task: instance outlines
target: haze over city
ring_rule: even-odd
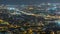
[[[0,4],[6,4],[15,5],[19,5],[26,4],[24,5],[28,4],[27,5],[31,4],[35,4],[46,3],[60,3],[60,0],[0,0]]]

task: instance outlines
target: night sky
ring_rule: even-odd
[[[48,3],[60,3],[60,0],[0,0],[0,4],[5,4],[16,5],[27,4],[37,4],[45,2],[44,3],[50,2]]]

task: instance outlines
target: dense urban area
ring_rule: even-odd
[[[42,3],[38,5],[3,5],[5,4],[0,5],[0,34],[60,34],[60,3]]]

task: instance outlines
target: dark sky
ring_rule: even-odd
[[[16,5],[27,4],[37,4],[45,2],[54,3],[60,3],[60,0],[0,0],[0,4],[5,4]]]

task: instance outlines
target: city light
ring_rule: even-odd
[[[15,10],[15,8],[8,7],[7,9],[11,10]]]
[[[16,6],[18,5],[14,6],[15,5],[11,6],[5,6],[5,5],[0,8],[0,32],[8,31],[7,32],[9,31],[14,34],[47,34],[45,33],[50,34],[50,33],[53,34],[57,33],[57,31],[60,31],[60,8],[59,7],[60,5],[57,5],[56,3],[56,5],[52,3],[42,3],[38,5],[20,5]],[[40,7],[39,8],[39,6],[40,6]]]

